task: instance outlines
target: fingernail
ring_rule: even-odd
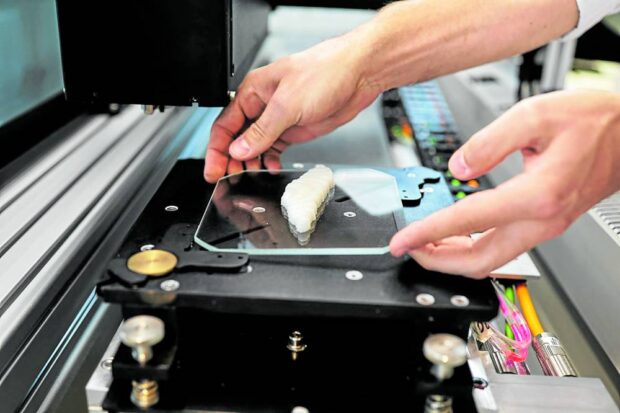
[[[232,144],[229,151],[231,155],[235,158],[242,158],[246,156],[250,151],[250,147],[246,140],[242,138],[240,138],[235,141]]]
[[[454,155],[450,160],[449,165],[450,170],[453,175],[462,176],[468,176],[470,172],[470,167],[466,164],[464,156],[464,151],[460,150],[462,151],[457,151]]]

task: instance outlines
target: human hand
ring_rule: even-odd
[[[346,35],[326,41],[308,50],[282,59],[249,73],[240,86],[234,99],[222,113],[213,126],[206,156],[204,175],[207,181],[213,183],[226,174],[238,173],[244,169],[260,169],[262,161],[269,170],[281,168],[280,155],[289,145],[308,141],[331,131],[352,119],[375,99],[382,90],[366,82],[364,76],[365,46],[358,30]]]
[[[541,242],[559,236],[582,214],[599,201],[620,189],[620,96],[609,92],[558,92],[536,97],[520,102],[493,123],[476,134],[451,157],[450,170],[456,178],[464,180],[472,179],[485,174],[513,152],[520,151],[524,162],[523,172],[495,188],[472,195],[453,205],[407,227],[395,235],[390,244],[392,255],[401,256],[407,253],[427,269],[479,278],[485,277],[492,271]],[[468,235],[478,232],[484,234],[474,241]]]

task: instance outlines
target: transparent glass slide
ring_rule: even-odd
[[[196,233],[195,240],[199,245],[211,251],[230,252],[244,252],[250,254],[291,255],[379,255],[387,253],[390,239],[404,223],[403,208],[395,178],[390,174],[367,168],[335,170],[335,186],[333,194],[308,241],[303,245],[293,233],[281,209],[280,200],[287,184],[307,171],[301,170],[284,170],[276,172],[258,171],[247,171],[219,179]]]

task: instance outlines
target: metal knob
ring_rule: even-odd
[[[467,359],[467,353],[465,341],[458,337],[451,334],[435,334],[430,336],[424,341],[423,348],[424,356],[434,365],[430,372],[439,380],[443,380],[451,378],[454,372],[454,368],[464,364]]]
[[[132,356],[140,365],[144,365],[153,357],[152,346],[157,344],[164,338],[165,332],[165,327],[163,321],[157,317],[146,315],[141,315],[130,318],[124,322],[120,332],[121,341],[126,345],[132,348]]]

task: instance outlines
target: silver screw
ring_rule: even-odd
[[[304,168],[304,164],[302,163],[295,163],[291,166],[293,166],[293,168],[298,169],[302,169]]]
[[[363,277],[363,273],[359,271],[355,270],[349,270],[351,271],[347,271],[345,274],[346,279],[353,281],[357,281],[362,279]]]
[[[180,285],[179,281],[173,279],[169,279],[162,282],[161,281],[160,288],[163,290],[169,292],[175,291],[179,289]]]
[[[428,306],[433,305],[435,302],[435,298],[433,295],[426,293],[421,293],[416,296],[416,302],[421,305]]]
[[[455,368],[465,363],[467,359],[466,343],[460,338],[451,334],[433,334],[424,341],[423,348],[423,353],[426,359],[434,365],[430,372],[440,381],[451,378]]]
[[[174,205],[170,205],[165,207],[165,211],[170,212],[175,212],[179,210],[178,206]]]
[[[144,365],[153,357],[152,347],[158,343],[164,338],[165,328],[163,321],[156,317],[148,315],[139,315],[126,320],[123,324],[119,335],[122,342],[127,346],[132,348],[132,356],[140,365]]]
[[[356,213],[351,211],[344,212],[344,216],[349,218],[356,217]]]
[[[427,187],[420,189],[420,192],[423,193],[432,193],[434,192],[434,188],[430,187]]]
[[[262,213],[266,212],[266,209],[263,207],[258,206],[256,207],[255,207],[251,210],[255,213]]]
[[[112,369],[113,357],[109,357],[101,361],[100,365],[103,369],[107,370],[111,370]]]
[[[302,334],[298,331],[293,331],[289,337],[287,348],[291,353],[294,362],[297,358],[299,353],[304,351],[308,346],[302,343],[303,338]]]
[[[151,244],[145,244],[140,247],[140,251],[146,251],[151,250],[155,248],[155,245]]]
[[[469,300],[466,296],[462,295],[455,295],[450,298],[450,300],[451,304],[458,307],[466,307],[468,306],[470,302]]]

